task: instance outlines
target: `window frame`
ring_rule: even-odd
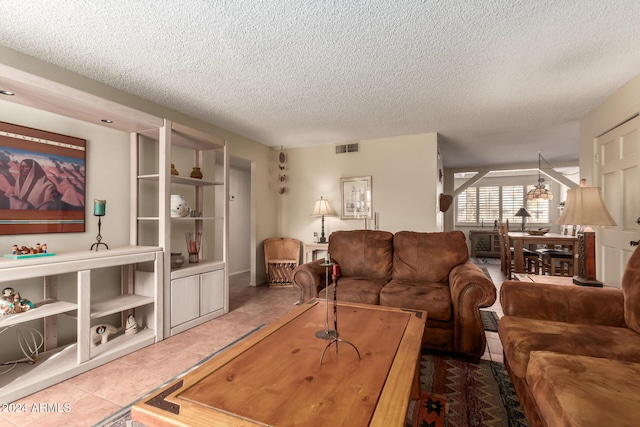
[[[526,197],[527,193],[532,186],[526,183],[518,184],[503,184],[499,183],[491,184],[488,183],[483,185],[474,185],[469,187],[462,193],[456,197],[455,210],[455,227],[467,227],[492,225],[496,219],[501,222],[506,221],[521,223],[521,218],[510,215],[505,215],[505,210],[516,211],[522,206],[533,215],[525,220],[527,224],[546,226],[550,225],[552,220],[552,205],[549,201],[545,201],[546,205],[546,221],[541,221],[534,219],[535,216],[529,208],[533,209]],[[480,204],[482,199],[481,192],[481,188],[495,188],[498,187],[498,203],[497,207],[483,208]],[[516,199],[509,208],[505,208],[504,198],[505,188],[522,187],[522,202],[518,207],[516,205],[520,199]],[[467,209],[475,213],[475,218],[470,221],[460,221],[460,201],[464,199],[467,204]],[[497,209],[498,215],[494,218],[483,218],[481,213],[493,210]],[[475,199],[475,207],[468,205],[467,199]],[[469,197],[469,190],[475,189],[475,195]]]

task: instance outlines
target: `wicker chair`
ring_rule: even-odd
[[[290,238],[272,238],[264,240],[264,245],[265,261],[269,285],[288,285],[292,283],[292,271],[299,265],[300,257],[301,243],[299,240]]]

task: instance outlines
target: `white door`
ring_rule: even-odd
[[[630,242],[640,240],[640,226],[636,222],[640,216],[640,156],[638,152],[640,148],[640,116],[619,126],[596,139],[596,176],[599,182],[595,184],[601,186],[606,206],[618,225],[614,227],[607,227],[606,233],[597,231],[596,241],[598,250],[597,257],[597,277],[607,285],[619,287],[624,269],[631,254],[635,248]]]

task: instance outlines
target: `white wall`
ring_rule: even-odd
[[[268,237],[292,237],[311,243],[314,231],[320,234],[321,220],[310,216],[316,200],[322,196],[329,201],[337,217],[325,217],[325,232],[327,236],[334,230],[364,229],[365,220],[340,220],[340,190],[339,181],[341,177],[372,176],[373,211],[378,213],[378,229],[394,232],[403,230],[424,231],[436,231],[438,226],[437,188],[438,176],[438,138],[436,133],[422,134],[360,141],[359,153],[335,154],[335,145],[327,145],[287,150],[286,173],[288,177],[286,182],[287,192],[279,197],[278,233]],[[270,183],[276,193],[279,186],[277,166],[273,166]],[[277,165],[278,150],[272,150],[273,165]]]

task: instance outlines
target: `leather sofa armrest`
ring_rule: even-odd
[[[293,277],[293,284],[301,290],[300,304],[304,303],[318,296],[319,291],[325,287],[325,267],[320,266],[325,260],[319,260],[303,264],[295,268],[292,275]]]
[[[496,288],[494,284],[479,267],[468,261],[453,268],[449,274],[449,283],[451,294],[455,334],[454,351],[478,357],[482,356],[486,342],[479,309],[493,305],[496,300]]]
[[[571,323],[623,327],[627,327],[624,318],[623,294],[620,289],[610,288],[600,288],[575,285],[559,285],[539,283],[531,283],[515,281],[506,281],[501,285],[500,300],[504,315],[532,318],[536,319]]]

